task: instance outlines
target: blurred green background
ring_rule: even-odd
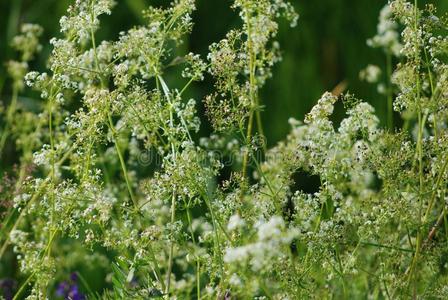
[[[375,35],[379,11],[387,1],[383,0],[291,0],[300,15],[298,27],[292,28],[282,23],[278,39],[283,50],[283,61],[274,68],[274,76],[262,90],[262,100],[266,111],[263,116],[268,144],[272,145],[285,137],[289,130],[288,117],[302,119],[323,92],[332,89],[342,81],[346,81],[350,92],[374,105],[383,123],[386,110],[385,97],[376,93],[376,87],[362,82],[358,79],[359,71],[369,63],[385,66],[385,57],[381,50],[371,49],[366,46],[366,39]],[[43,70],[50,48],[47,41],[54,36],[58,36],[58,20],[65,11],[71,0],[0,0],[0,61],[4,62],[15,57],[13,52],[8,46],[10,40],[17,33],[20,23],[29,22],[41,24],[45,30],[42,42],[45,46],[40,58],[29,67],[33,70]],[[186,51],[191,51],[206,55],[209,44],[222,38],[227,30],[240,24],[237,14],[229,8],[231,0],[197,0],[197,10],[194,15],[195,25],[193,32],[184,45]],[[117,4],[112,15],[103,17],[98,39],[116,39],[118,32],[144,22],[139,12],[149,5],[166,5],[169,0],[117,0]],[[0,65],[0,100],[8,104],[10,91],[4,64]],[[195,85],[190,95],[199,101],[211,90],[211,81]],[[439,6],[439,13],[446,12],[448,8],[448,0],[425,1]],[[209,128],[204,117],[202,134],[208,134]],[[337,118],[342,116],[342,106],[336,112]],[[423,7],[424,1],[420,0],[419,4]]]

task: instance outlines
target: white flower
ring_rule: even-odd
[[[245,225],[245,221],[237,214],[231,216],[228,223],[227,228],[230,231],[232,231],[236,229],[244,226]]]
[[[393,19],[393,15],[392,10],[389,4],[386,4],[380,12],[379,21],[377,28],[377,35],[367,41],[367,45],[371,47],[378,48],[383,48],[386,52],[394,55],[395,56],[400,56],[400,52],[403,47],[399,40],[399,34],[397,31],[398,25]]]
[[[360,79],[370,83],[374,83],[378,81],[381,75],[381,70],[378,66],[370,64],[364,69],[362,70],[361,71],[359,75]]]
[[[278,216],[274,216],[266,223],[264,223],[260,222],[257,227],[258,227],[258,236],[259,240],[266,240],[272,238],[279,237],[285,225],[283,220],[282,218]]]
[[[243,261],[247,259],[249,255],[249,249],[250,248],[242,246],[244,247],[228,248],[225,253],[224,258],[224,262],[229,263]]]
[[[325,92],[322,96],[318,101],[318,102],[312,109],[310,113],[306,115],[305,119],[305,123],[309,124],[310,123],[317,121],[320,119],[325,118],[332,114],[333,112],[334,106],[333,106],[336,101],[337,101],[337,97],[333,95],[333,94],[329,92]]]
[[[229,283],[234,286],[241,286],[242,284],[242,282],[238,275],[234,273],[234,275],[233,273],[229,280]]]

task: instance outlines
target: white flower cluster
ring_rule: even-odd
[[[22,54],[22,61],[28,61],[32,59],[36,53],[41,51],[42,47],[39,43],[39,38],[43,32],[43,28],[36,24],[31,24],[27,23],[22,25],[20,30],[21,34],[14,37],[11,43],[11,46]]]
[[[377,35],[367,41],[367,45],[371,47],[377,48],[381,48],[388,53],[398,57],[403,46],[400,42],[400,36],[397,30],[399,25],[394,21],[393,17],[393,13],[390,4],[386,4],[382,9],[379,16],[379,22],[377,26]]]
[[[114,0],[100,0],[96,1],[84,0],[77,0],[68,10],[68,16],[63,16],[60,20],[61,31],[63,32],[68,36],[75,36],[78,43],[85,43],[91,38],[93,33],[98,29],[99,25],[98,17],[103,14],[110,14],[115,2]]]
[[[201,81],[204,80],[204,72],[206,71],[207,67],[206,63],[201,59],[199,55],[191,53],[190,53],[184,57],[188,65],[187,66],[182,72],[182,77],[186,78],[190,78],[193,80]]]
[[[254,224],[254,228],[257,233],[257,239],[255,242],[246,244],[247,245],[226,249],[224,257],[224,262],[231,264],[236,263],[236,264],[248,262],[254,272],[259,271],[273,262],[277,258],[285,256],[283,249],[284,247],[288,247],[291,242],[297,235],[297,231],[294,229],[286,229],[285,224],[282,218],[278,216],[274,216],[267,221],[261,220]],[[233,227],[234,225],[229,222],[228,226]],[[235,219],[231,219],[232,223],[234,223]]]
[[[245,221],[237,214],[231,216],[228,223],[227,228],[229,231],[233,231],[237,229],[245,226]]]
[[[318,103],[311,109],[310,113],[306,115],[305,119],[305,123],[309,124],[310,123],[315,122],[319,120],[324,119],[331,115],[333,112],[334,106],[333,106],[336,101],[337,101],[337,97],[330,93],[331,92],[327,92],[322,95],[322,96],[318,101]]]
[[[382,72],[381,71],[380,67],[379,67],[375,65],[369,64],[365,69],[361,70],[359,75],[360,79],[365,81],[369,83],[377,83],[380,78]]]
[[[28,64],[26,61],[20,62],[11,60],[6,63],[7,72],[13,80],[14,82],[14,86],[19,90],[23,89],[24,86],[23,79],[27,73],[28,69]]]

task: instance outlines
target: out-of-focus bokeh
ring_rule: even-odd
[[[291,28],[286,24],[282,24],[278,39],[282,47],[283,61],[274,68],[274,77],[267,84],[262,92],[262,101],[267,112],[262,114],[268,143],[272,145],[283,138],[288,133],[289,127],[287,121],[290,116],[301,119],[324,91],[331,90],[344,80],[347,84],[347,90],[364,100],[374,105],[384,124],[386,110],[385,97],[377,93],[376,86],[361,82],[358,78],[359,71],[368,64],[375,64],[384,67],[386,59],[381,50],[371,49],[366,45],[366,39],[375,35],[379,11],[386,4],[387,0],[291,0],[300,15],[300,19],[297,27]],[[15,57],[8,44],[17,32],[21,23],[37,23],[43,26],[45,31],[42,41],[44,48],[38,60],[29,67],[33,70],[43,70],[46,58],[51,49],[48,43],[49,38],[59,35],[59,20],[72,0],[0,0],[0,80],[0,100],[8,104],[10,92],[9,82],[5,70],[4,62]],[[230,0],[197,0],[197,10],[194,15],[195,25],[194,30],[184,46],[186,51],[194,51],[206,57],[208,45],[222,38],[227,30],[238,25],[239,19],[235,12],[230,9]],[[112,16],[103,17],[101,29],[98,33],[100,39],[116,39],[119,32],[145,22],[139,13],[149,5],[167,5],[168,0],[118,0]],[[211,82],[206,82],[194,86],[190,95],[200,101],[211,89]],[[418,4],[433,3],[438,7],[440,13],[448,11],[448,0],[421,1]],[[209,128],[204,117],[202,134],[208,134]],[[343,114],[342,104],[340,110],[336,112],[336,119]]]

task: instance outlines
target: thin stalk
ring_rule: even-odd
[[[84,278],[80,272],[75,272],[76,274],[79,278],[81,282],[84,286],[89,294],[93,294],[93,292],[90,287],[90,285],[88,284],[86,279]]]
[[[416,99],[418,111],[418,134],[417,143],[418,163],[419,185],[419,200],[420,204],[419,215],[419,219],[420,225],[422,222],[423,198],[422,200],[421,195],[423,188],[423,152],[422,148],[423,132],[423,120],[420,102],[420,75],[417,68],[416,79]],[[422,241],[422,235],[419,227],[417,234],[416,247],[414,256],[410,267],[409,272],[408,284],[410,285],[413,279],[414,271],[416,267],[418,260],[420,252]],[[416,0],[414,2],[414,31],[418,42],[418,1]],[[415,50],[416,56],[415,58],[416,62],[419,61],[419,45],[415,43]]]
[[[34,271],[34,272],[30,274],[23,284],[21,286],[17,292],[12,299],[13,300],[19,299],[19,298],[26,286],[30,281],[37,271]]]
[[[107,112],[108,124],[111,131],[114,139],[114,143],[120,163],[123,174],[130,197],[136,211],[137,212],[138,207],[137,202],[133,193],[131,184],[129,179],[127,170],[121,150],[118,144],[118,136],[113,123],[111,116],[109,112]],[[95,66],[97,74],[102,74],[97,53],[96,48],[95,35],[92,26],[89,34],[91,35],[92,47],[94,55]],[[92,21],[94,18],[94,6],[92,0],[91,5],[91,15]],[[100,76],[101,84],[104,85],[104,81],[102,76]]]
[[[156,76],[157,87],[159,90],[161,85],[164,94],[170,106],[170,117],[169,124],[171,128],[174,128],[174,123],[173,106],[170,100],[170,94],[169,89],[162,77],[159,75]],[[175,241],[172,235],[171,237],[169,254],[168,269],[166,283],[165,293],[169,296],[170,289],[172,268],[173,264],[174,248],[174,243]],[[171,225],[173,225],[175,221],[176,197],[176,193],[175,189],[173,189],[171,201]],[[173,161],[177,160],[176,159],[176,148],[173,141],[172,137],[169,137],[170,145],[171,143],[172,157]],[[182,124],[187,132],[191,141],[191,137],[184,121]],[[157,73],[157,70],[154,71]]]
[[[17,104],[18,93],[18,89],[15,85],[13,86],[11,102],[8,108],[6,115],[6,123],[2,134],[0,140],[0,158],[2,157],[3,149],[6,143],[7,137],[8,137],[11,124],[13,116],[15,112]]]
[[[53,127],[53,99],[54,95],[51,95],[49,100],[50,100],[48,109],[49,111],[49,118],[48,123],[50,139],[51,157],[51,174],[50,178],[51,182],[51,191],[50,195],[51,207],[51,214],[50,218],[51,218],[49,230],[49,237],[51,240],[51,233],[54,228],[54,222],[56,206],[55,201],[55,151]],[[48,256],[50,256],[50,251],[48,251]]]
[[[259,135],[261,135],[262,138],[265,138],[263,126],[260,109],[258,106],[258,103],[259,99],[257,96],[257,103],[256,116],[257,128]],[[264,154],[267,150],[267,144],[265,140],[264,139],[262,146],[262,147]]]
[[[20,222],[23,218],[24,217],[24,213],[31,203],[33,203],[40,195],[40,194],[46,185],[47,181],[44,181],[38,190],[23,209],[22,209],[20,214],[14,224],[10,232],[15,231],[18,226]],[[10,234],[8,234],[1,248],[0,249],[0,258],[2,257],[6,249],[9,244],[10,238]]]
[[[223,226],[222,224],[215,214],[211,205],[210,200],[208,197],[203,194],[203,197],[208,208],[211,214],[213,222],[215,222],[219,225],[218,226],[224,234],[224,235],[231,244],[232,242],[232,240],[230,236]]]
[[[196,257],[196,279],[197,299],[200,299],[200,264],[199,257]],[[194,236],[193,227],[192,229],[191,213],[188,207],[187,206],[186,212],[187,210],[187,218],[189,226],[190,232],[192,239],[193,244],[196,250],[197,247],[196,240]]]
[[[383,283],[386,295],[389,300],[392,299],[388,290],[387,284],[385,280],[382,280],[382,284]],[[385,278],[384,274],[383,272],[383,275]]]
[[[429,58],[427,52],[426,47],[423,47],[425,59],[426,67],[427,65],[427,70],[429,78],[430,85],[431,91],[431,98],[434,97],[435,91],[433,78],[432,73],[430,67]],[[433,118],[434,136],[437,141],[437,119],[435,114],[433,114]]]
[[[220,252],[221,246],[219,233],[217,227],[217,223],[219,227],[222,231],[223,231],[226,237],[231,241],[230,238],[225,231],[218,220],[216,218],[210,203],[209,202],[207,197],[204,193],[202,196],[210,212],[212,220],[212,224],[214,235],[214,248],[215,256],[219,257],[219,259],[221,271],[225,270],[224,269],[222,257],[222,253]],[[225,276],[224,272],[222,273]]]
[[[173,227],[171,231],[170,248],[169,254],[168,269],[166,283],[166,287],[165,294],[169,295],[171,279],[172,268],[173,262],[174,248],[174,244],[173,229]],[[176,194],[174,190],[172,194],[171,205],[171,220],[170,220],[172,227],[175,221],[175,214]]]
[[[151,245],[151,242],[148,243],[148,248],[150,256],[154,263],[154,266],[157,279],[160,283],[162,287],[162,290],[165,290],[165,285],[164,281],[162,277],[160,268],[158,264],[155,256],[154,251]]]
[[[339,251],[336,246],[335,248],[336,256],[338,264],[340,271],[336,273],[339,274],[340,278],[342,282],[343,290],[344,299],[347,299],[347,294],[345,281],[344,276],[344,270],[340,256]]]
[[[27,165],[26,163],[22,161],[22,164],[20,170],[19,176],[15,184],[14,191],[14,195],[16,195],[20,193],[20,188],[22,185],[26,175],[26,169]],[[14,216],[17,210],[17,208],[13,207],[7,213],[8,217],[2,222],[4,223],[0,225],[0,237],[4,235],[3,234],[7,228],[10,222]]]
[[[254,52],[251,37],[252,39],[252,30],[249,18],[248,12],[246,11],[247,38],[247,51],[249,55],[249,89],[250,107],[249,118],[247,127],[246,140],[246,145],[248,148],[245,152],[243,157],[242,176],[245,181],[247,174],[248,163],[250,152],[250,146],[252,135],[253,120],[257,102],[256,97],[256,80],[255,76],[256,66],[256,53]],[[244,193],[244,186],[241,193],[241,199]]]
[[[278,197],[278,193],[280,192],[283,187],[282,185],[277,191],[274,191],[274,189],[271,183],[266,176],[263,171],[261,167],[259,162],[257,161],[256,157],[252,156],[252,159],[256,167],[258,172],[265,182],[271,194],[266,196],[271,197],[273,201],[275,208],[278,211],[276,212],[282,214],[281,207],[278,206],[281,202]]]
[[[114,140],[114,144],[118,155],[121,167],[125,180],[130,197],[135,209],[137,210],[138,208],[137,202],[134,195],[130,181],[128,177],[128,174],[126,166],[117,138],[117,134],[114,127],[110,114],[108,112],[108,116],[109,128],[111,129]]]
[[[442,211],[438,217],[436,222],[433,227],[432,227],[424,244],[425,245],[427,245],[434,236],[436,232],[437,229],[445,219],[446,215],[446,205],[442,210]]]
[[[361,245],[366,246],[370,246],[382,248],[395,250],[398,251],[406,252],[410,253],[414,253],[415,251],[411,249],[402,248],[393,246],[384,245],[375,243],[367,242],[360,242]]]
[[[445,174],[445,171],[448,165],[448,157],[447,157],[436,181],[436,187],[433,192],[432,196],[429,203],[425,214],[424,217],[423,223],[425,223],[430,213],[432,207],[435,201],[437,191],[442,182],[443,175]]]
[[[32,197],[22,209],[11,230],[15,230],[18,226],[24,215],[24,214],[29,206],[35,201],[46,186],[48,184],[48,180],[51,176],[49,174],[42,182],[39,187],[38,187],[36,192]],[[63,157],[57,162],[56,161],[56,166],[58,166],[62,165],[75,148],[74,146],[71,146],[65,153]],[[6,236],[6,238],[1,248],[0,249],[0,258],[2,257],[6,249],[9,244],[9,234],[6,234],[2,229],[2,235]],[[4,230],[11,219],[13,214],[14,214],[14,211],[9,214],[9,216],[7,220],[2,227]]]
[[[196,77],[192,77],[185,85],[181,90],[179,93],[179,96],[183,96],[182,95],[188,88],[193,82],[194,81],[199,79]],[[206,69],[208,69],[211,64],[211,63],[206,66]]]
[[[195,79],[194,77],[190,79],[181,90],[179,93],[179,96],[183,96],[182,95],[188,88],[196,78]]]
[[[33,271],[30,275],[20,287],[17,293],[14,295],[13,300],[18,299],[18,298],[21,294],[34,275],[35,275],[37,271]],[[57,230],[54,230],[50,236],[50,237],[49,241],[43,252],[42,251],[39,255],[45,256],[50,250],[51,246],[57,232]],[[45,299],[47,298],[45,297],[44,297]]]
[[[23,218],[26,211],[31,204],[32,203],[37,200],[41,193],[48,183],[48,178],[49,180],[50,176],[47,176],[41,183],[37,189],[37,191],[21,210],[19,215],[10,231],[15,230],[18,226],[20,222]],[[6,238],[1,248],[0,249],[0,258],[2,257],[9,243],[10,236],[7,234],[2,230],[2,236],[3,234]],[[57,162],[56,161],[56,166],[58,166],[62,165],[72,152],[75,148],[74,145],[67,150],[62,158]],[[7,221],[2,227],[2,229],[6,228],[6,227],[9,222],[10,218],[9,217]],[[10,215],[14,213],[12,211]]]
[[[388,85],[387,94],[387,123],[390,130],[393,130],[394,126],[393,121],[393,93],[391,80],[392,72],[392,55],[389,53],[387,53],[386,58],[387,62],[386,63]]]
[[[83,71],[88,72],[90,72],[98,75],[102,75],[102,73],[98,71],[86,68],[76,66],[66,65],[67,67]],[[96,65],[97,63],[97,57],[96,59]],[[93,51],[96,52],[96,50]],[[95,54],[94,55],[95,57]]]
[[[444,206],[443,211],[444,228],[445,230],[445,238],[448,239],[448,221],[446,215],[446,210],[447,210],[446,206]]]
[[[222,225],[220,221],[215,214],[209,198],[206,191],[201,191],[201,196],[204,200],[209,211],[211,215],[212,223],[214,234],[214,247],[215,255],[220,258],[219,263],[220,261],[220,266],[223,276],[221,283],[225,280],[225,273],[223,272],[224,268],[222,258],[222,252],[219,250],[224,248],[221,246],[219,233],[217,228],[219,227],[224,234],[228,241],[231,245],[233,244],[231,238]]]
[[[96,70],[99,74],[102,74],[101,71],[99,63],[99,60],[97,55],[95,37],[93,27],[94,26],[91,26],[90,35],[91,35],[92,47],[94,55],[94,58]],[[94,18],[94,1],[91,1],[91,19],[93,22]]]
[[[250,112],[248,123],[248,125],[246,135],[246,141],[245,141],[247,149],[245,150],[243,158],[243,175],[242,173],[243,180],[245,180],[247,175],[248,162],[250,154],[250,147],[253,123],[253,112]]]

